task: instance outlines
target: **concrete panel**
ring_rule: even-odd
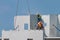
[[[2,35],[3,40],[5,38],[9,38],[11,40],[28,40],[26,39],[30,38],[34,40],[43,40],[43,30],[29,30],[31,31],[26,30],[24,31],[4,31],[3,30]]]
[[[14,27],[19,29],[20,30],[24,30],[24,24],[28,24],[28,29],[30,29],[30,16],[15,16],[14,19]],[[15,19],[16,19],[16,20],[15,21]]]
[[[58,15],[58,23],[57,27],[59,30],[56,29],[57,33],[57,36],[60,37],[60,30],[59,32],[60,28],[60,15]]]
[[[44,27],[46,36],[49,36],[50,28],[50,15],[42,15],[42,18],[44,22]]]
[[[55,27],[53,25],[57,26],[57,21],[58,15],[50,15],[50,37],[56,37],[57,36],[57,32]]]

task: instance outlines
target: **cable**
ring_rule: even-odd
[[[29,1],[27,0],[28,11],[30,15],[31,12],[30,11]]]
[[[16,11],[16,16],[17,16],[18,11],[19,0],[17,0]],[[16,17],[15,20],[15,24],[16,26],[16,21],[17,17]]]
[[[19,1],[20,0],[17,0],[16,11],[16,17],[18,12]]]
[[[59,32],[60,30],[60,29],[54,25],[53,25]]]
[[[55,26],[55,27],[59,32],[60,30],[60,29]]]

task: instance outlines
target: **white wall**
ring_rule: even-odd
[[[57,36],[57,32],[55,27],[56,25],[57,27],[57,20],[58,22],[57,18],[58,20],[58,15],[54,14],[53,16],[51,13],[50,18],[50,37],[56,37]],[[53,26],[54,24],[55,26]]]
[[[9,38],[9,40],[27,40],[28,38],[32,38],[34,40],[43,40],[43,30],[33,30],[27,31],[29,30],[25,30],[23,31],[2,31],[2,39],[7,38]]]
[[[29,27],[27,28],[30,29],[30,16],[26,15],[27,16],[15,16],[14,19],[14,26],[15,28],[19,25],[18,29],[20,30],[24,30],[24,24],[26,24],[27,23]],[[15,21],[15,19],[16,19],[16,20]]]
[[[58,15],[59,25],[60,23],[60,15]]]
[[[44,27],[46,36],[49,36],[50,28],[50,15],[42,15],[42,18],[44,22]]]
[[[45,24],[46,23],[45,27],[44,25],[45,30],[45,34],[49,37],[56,37],[57,35],[58,33],[59,35],[59,31],[57,34],[57,31],[55,27],[54,28],[53,23],[56,27],[58,23],[57,20],[58,22],[57,18],[58,20],[58,15],[54,15],[50,14],[52,15],[42,15],[42,18]]]
[[[59,30],[56,29],[57,33],[57,36],[60,37],[60,30],[59,32],[60,28],[60,15],[58,15],[58,24],[57,28],[59,28]]]

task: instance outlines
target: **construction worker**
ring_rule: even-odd
[[[37,25],[37,29],[43,29],[43,22],[41,17],[42,16],[38,14],[37,17],[38,20]]]

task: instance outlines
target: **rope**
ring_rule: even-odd
[[[55,27],[59,32],[60,30],[60,29],[55,26]]]
[[[53,25],[59,32],[60,30],[60,29],[54,25]]]
[[[17,0],[16,11],[16,17],[18,12],[19,1],[20,0]]]
[[[19,0],[17,0],[16,11],[16,16],[17,16],[18,11]],[[16,17],[15,20],[15,24],[16,26],[16,21],[17,17]]]
[[[29,1],[27,0],[28,11],[30,15],[31,12],[30,11]]]

